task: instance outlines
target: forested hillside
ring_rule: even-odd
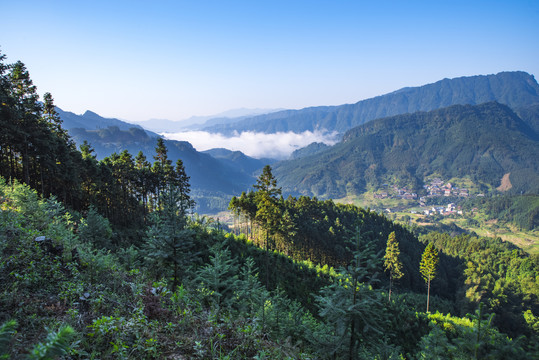
[[[171,161],[166,143],[158,138],[152,164],[141,151],[134,158],[127,150],[98,160],[87,143],[78,150],[62,126],[50,94],[45,94],[41,103],[23,62],[5,65],[0,55],[0,129],[0,174],[0,357],[15,359],[225,359],[403,359],[528,359],[538,357],[539,311],[539,259],[501,241],[464,236],[455,238],[433,233],[419,239],[409,230],[367,209],[304,197],[284,197],[270,166],[266,166],[250,190],[233,197],[228,205],[237,218],[230,232],[215,220],[195,215],[189,174],[182,160]],[[492,113],[505,111],[497,104]]]
[[[533,76],[524,72],[502,72],[494,75],[487,75],[444,79],[432,84],[416,87],[404,88],[388,94],[346,105],[334,106],[311,107],[299,110],[287,110],[265,115],[253,117],[236,123],[210,127],[205,129],[211,132],[254,131],[269,133],[281,131],[303,132],[324,129],[343,133],[352,128],[372,120],[396,115],[421,111],[429,111],[458,104],[469,104],[474,105],[492,101],[496,101],[513,109],[526,108],[526,118],[532,128],[538,129],[537,114],[530,106],[539,104],[539,85]]]
[[[244,190],[254,181],[251,169],[245,170],[232,163],[220,160],[195,150],[189,143],[162,139],[156,135],[114,119],[105,119],[88,112],[82,117],[71,114],[68,118],[72,126],[75,121],[84,121],[85,128],[71,128],[69,133],[64,129],[62,119],[51,94],[45,94],[41,103],[26,66],[21,62],[10,65],[2,64],[2,109],[0,143],[0,176],[18,179],[27,183],[45,195],[52,194],[77,209],[88,204],[90,197],[98,197],[100,211],[107,212],[112,208],[129,201],[123,193],[135,194],[139,199],[146,196],[151,187],[155,188],[156,168],[150,169],[154,160],[164,156],[174,164],[180,159],[190,175],[198,205],[197,210],[201,212],[214,212],[226,208],[226,201],[222,200]],[[118,183],[110,176],[116,172],[121,179]],[[83,147],[82,153],[78,151],[78,146]],[[87,130],[95,126],[100,128],[93,130]],[[162,141],[161,147],[157,146],[158,141]],[[80,191],[82,183],[85,191]],[[167,151],[164,155],[159,151]]]
[[[348,206],[337,211],[343,218],[343,228],[350,229],[346,252],[346,268],[315,267],[311,262],[296,262],[272,250],[282,239],[264,219],[266,211],[257,211],[256,234],[236,236],[222,232],[202,221],[190,221],[181,214],[190,206],[182,200],[180,188],[170,188],[162,196],[162,209],[155,211],[139,246],[118,246],[110,223],[91,208],[84,216],[67,210],[55,200],[40,200],[35,191],[17,183],[10,184],[0,182],[1,209],[0,216],[1,275],[3,288],[0,294],[1,354],[17,359],[28,355],[36,360],[64,353],[70,358],[168,358],[183,357],[201,359],[228,356],[236,358],[310,358],[369,359],[382,356],[416,359],[437,357],[450,359],[505,358],[525,359],[537,356],[537,290],[538,260],[503,244],[475,239],[430,236],[423,241],[432,241],[440,250],[439,264],[433,277],[429,313],[424,312],[425,294],[410,292],[406,279],[399,283],[388,301],[380,251],[375,249],[384,243],[383,236],[392,225],[381,216]],[[417,258],[410,258],[410,248],[421,257],[423,246],[402,228],[393,226],[402,252],[397,258],[406,276],[419,272]],[[254,204],[259,210],[264,209],[265,189],[257,187]],[[321,211],[332,207],[330,203],[303,199]],[[305,252],[287,249],[292,256],[299,257]],[[350,222],[362,225],[352,232]],[[496,328],[511,334],[513,341]],[[263,243],[263,251],[252,243]]]
[[[279,163],[275,167],[276,176],[286,192],[318,196],[326,198],[340,198],[350,194],[359,194],[370,188],[376,188],[385,182],[417,190],[422,188],[425,177],[436,173],[445,178],[470,176],[474,182],[495,188],[499,186],[504,175],[510,174],[511,191],[518,193],[522,192],[539,193],[539,162],[536,155],[539,151],[539,136],[508,107],[495,102],[478,105],[458,105],[429,112],[420,112],[375,120],[351,130],[344,135],[343,141],[328,149],[309,157]]]
[[[196,198],[202,205],[197,209],[201,212],[216,210],[207,204],[205,198],[209,194],[215,193],[223,197],[229,197],[239,191],[245,190],[254,179],[252,168],[262,168],[258,161],[244,155],[242,161],[230,161],[221,157],[197,151],[189,142],[161,139],[167,150],[167,157],[174,163],[180,158],[190,175],[193,188],[197,193]],[[111,156],[115,153],[119,154],[126,151],[135,156],[140,150],[150,159],[156,156],[156,144],[160,137],[150,135],[141,129],[133,128],[126,130],[121,130],[117,127],[109,127],[98,130],[72,129],[69,133],[78,145],[87,141],[95,152],[96,159],[100,160]]]

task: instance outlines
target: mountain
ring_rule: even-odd
[[[134,128],[142,129],[142,126],[137,125],[113,118],[105,118],[91,111],[86,111],[83,115],[78,115],[71,112],[65,111],[57,107],[55,108],[63,122],[62,127],[68,131],[75,128],[79,128],[89,130],[104,129],[112,126],[117,127],[121,130],[127,130]]]
[[[275,163],[275,160],[271,159],[261,158],[263,159],[257,159],[250,157],[239,151],[232,151],[227,149],[221,148],[217,148],[208,150],[202,152],[208,154],[224,163],[225,163],[234,168],[235,168],[248,175],[251,176],[257,171],[261,169],[266,165]]]
[[[174,163],[180,158],[183,162],[187,173],[190,177],[191,186],[199,195],[208,193],[235,194],[247,190],[256,179],[251,175],[253,171],[263,166],[258,164],[258,160],[250,158],[238,152],[237,157],[242,159],[242,166],[238,165],[239,161],[226,160],[214,157],[207,153],[198,152],[190,143],[184,141],[164,140],[168,150],[168,156]],[[128,150],[134,157],[141,150],[149,161],[153,162],[157,137],[149,135],[142,129],[133,127],[128,130],[122,130],[115,126],[103,129],[89,130],[78,128],[71,129],[69,133],[79,146],[85,140],[91,144],[98,159],[102,159],[114,152],[119,153],[124,150]]]
[[[253,117],[231,124],[217,125],[205,128],[206,131],[227,133],[235,131],[252,131],[270,133],[281,131],[303,132],[307,130],[324,129],[343,133],[352,128],[374,119],[421,111],[429,111],[457,104],[467,104],[474,105],[494,101],[504,104],[515,110],[535,104],[539,104],[539,85],[533,76],[524,72],[502,72],[495,75],[484,75],[441,80],[435,83],[417,87],[407,87],[388,94],[346,105],[332,106],[311,107],[299,110],[287,110]],[[529,124],[533,129],[537,127]]]
[[[513,191],[539,193],[539,135],[507,106],[494,102],[480,105],[457,105],[428,112],[419,112],[374,120],[348,131],[343,137],[343,141],[328,149],[307,157],[278,163],[274,167],[274,173],[285,192],[318,196],[325,198],[340,198],[350,194],[360,194],[370,186],[376,187],[387,181],[416,189],[421,188],[424,177],[436,173],[446,178],[470,176],[474,182],[482,182],[493,187],[498,187],[503,176],[508,174]]]
[[[326,144],[317,142],[314,142],[305,147],[296,150],[290,155],[290,159],[297,159],[308,156],[313,155],[329,148],[330,146]]]
[[[269,109],[250,109],[243,108],[239,109],[235,109],[214,115],[206,116],[193,116],[184,120],[176,121],[165,119],[152,119],[140,122],[138,124],[148,130],[159,132],[178,132],[184,130],[197,130],[207,126],[219,124],[226,124],[236,122],[246,118],[262,114],[266,114],[281,110]]]
[[[516,109],[517,114],[537,133],[539,133],[539,103],[533,104]]]
[[[184,141],[164,140],[168,150],[168,157],[175,163],[178,159],[182,159],[193,190],[193,196],[198,205],[196,210],[202,213],[214,212],[226,208],[228,199],[233,195],[246,190],[255,182],[254,171],[264,166],[268,161],[253,159],[240,152],[222,151],[211,151],[207,153],[198,152],[190,143]],[[152,163],[158,134],[145,130],[141,127],[116,119],[104,118],[88,110],[82,116],[57,108],[65,128],[78,146],[87,140],[91,145],[98,159],[102,159],[112,154],[128,150],[131,155],[136,156],[141,150]]]

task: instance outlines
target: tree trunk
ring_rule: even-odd
[[[430,274],[428,280],[428,285],[427,302],[427,307],[426,311],[428,314],[429,310],[429,306],[430,292]]]
[[[390,279],[389,294],[389,302],[391,302],[391,298],[392,286],[392,274],[390,271]]]

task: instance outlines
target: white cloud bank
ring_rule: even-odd
[[[320,142],[330,145],[334,145],[338,140],[338,135],[336,132],[318,131],[306,131],[301,133],[287,132],[280,132],[270,134],[246,131],[248,132],[235,133],[233,136],[228,136],[218,133],[212,133],[201,131],[189,131],[174,133],[162,133],[167,139],[183,141],[187,141],[193,145],[193,147],[199,151],[203,151],[214,148],[225,148],[234,151],[238,150],[249,156],[256,158],[266,158],[284,159],[288,158],[293,151],[306,146],[314,142]]]

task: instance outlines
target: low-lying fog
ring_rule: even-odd
[[[198,151],[203,151],[214,148],[225,148],[234,151],[238,150],[249,156],[256,158],[262,158],[287,159],[294,150],[304,147],[314,142],[321,142],[331,146],[341,139],[336,132],[318,131],[306,131],[301,133],[287,132],[280,132],[271,134],[252,132],[243,132],[228,136],[218,133],[211,133],[203,131],[189,131],[174,133],[166,133],[162,134],[168,139],[182,141],[187,141],[193,145]]]

